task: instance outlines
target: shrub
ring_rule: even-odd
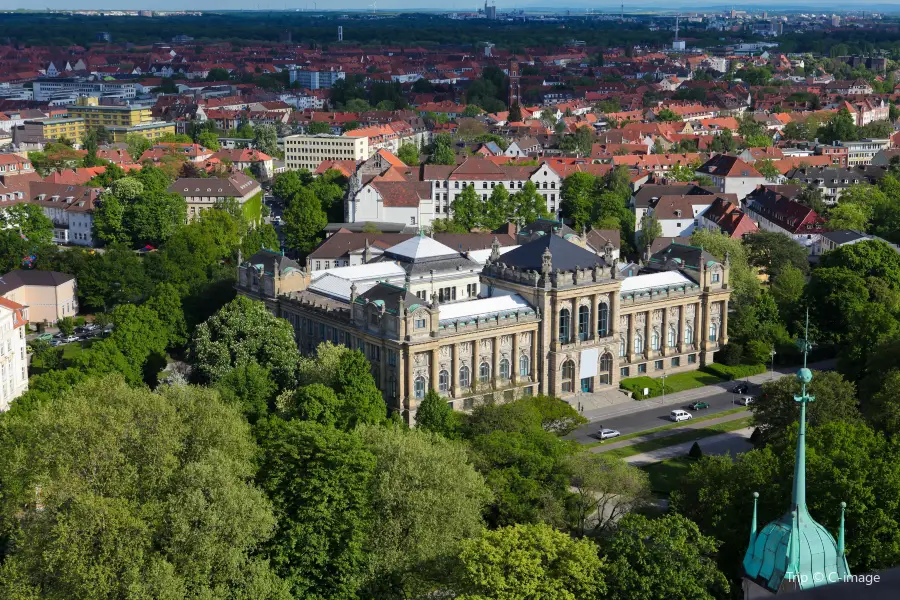
[[[699,443],[695,441],[689,450],[688,457],[694,460],[699,460],[703,457],[703,453],[701,447],[700,449]]]
[[[620,387],[625,390],[633,393],[633,397],[638,400],[653,397],[662,394],[662,385],[660,381],[647,376],[636,377],[625,379],[620,382]],[[650,392],[648,396],[644,396],[644,388],[648,388]]]
[[[742,356],[743,358],[744,349],[741,344],[734,342],[730,342],[722,348],[719,354],[719,358],[725,365],[734,366],[741,364]]]
[[[766,372],[766,365],[762,364],[742,365],[730,366],[719,363],[712,363],[702,368],[707,372],[717,376],[725,380],[732,380],[745,378],[749,376],[760,374]]]
[[[767,362],[770,357],[770,352],[772,347],[769,343],[756,339],[748,342],[745,349],[745,357],[747,362],[754,364]]]

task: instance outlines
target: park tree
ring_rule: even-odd
[[[528,180],[520,191],[518,190],[510,196],[511,209],[515,220],[520,226],[531,223],[540,218],[549,218],[550,216],[544,197],[539,194],[534,183]]]
[[[818,136],[821,141],[827,144],[831,144],[838,141],[854,141],[858,139],[858,134],[857,127],[852,116],[846,108],[841,108],[838,113],[832,116],[818,131]]]
[[[419,152],[415,144],[409,143],[404,143],[400,145],[396,156],[407,165],[412,166],[417,166],[419,163]]]
[[[481,224],[485,228],[492,230],[499,228],[512,220],[512,214],[510,194],[502,182],[492,189],[492,191],[487,202],[484,206],[484,213]]]
[[[522,122],[523,118],[521,107],[518,103],[513,103],[509,110],[508,122],[515,123]]]
[[[41,597],[46,599],[137,597],[246,599],[250,598],[288,600],[287,587],[254,551],[270,537],[276,521],[265,495],[251,484],[256,451],[245,422],[237,412],[219,402],[215,393],[193,387],[164,387],[154,393],[144,388],[130,389],[120,378],[113,376],[76,385],[71,391],[6,420],[0,455],[0,481],[3,488],[2,515],[8,537],[5,559],[0,571],[0,595],[11,600]]]
[[[700,600],[711,600],[728,596],[729,583],[726,577],[716,566],[713,560],[716,555],[717,543],[715,539],[701,533],[696,524],[678,514],[671,514],[653,520],[638,514],[629,514],[620,519],[610,537],[601,542],[601,552],[607,563],[607,598],[614,600],[630,600],[634,598],[690,598]]]
[[[125,141],[129,155],[131,156],[134,162],[139,162],[141,157],[144,152],[152,147],[152,143],[144,136],[136,133],[131,133],[126,135]]]
[[[272,378],[269,370],[254,362],[246,362],[236,366],[220,378],[215,385],[223,402],[237,408],[252,425],[269,414],[277,389],[277,384]]]
[[[828,228],[833,231],[850,230],[865,232],[869,230],[871,216],[864,205],[849,203],[842,203],[830,209],[828,213]]]
[[[321,121],[310,121],[306,126],[306,130],[308,134],[313,135],[326,134],[331,132],[331,126],[327,122]]]
[[[250,362],[254,362],[269,370],[280,388],[290,386],[293,382],[298,356],[293,329],[287,321],[273,316],[262,303],[239,296],[227,304],[206,321],[198,326],[193,337],[191,356],[201,376],[208,381],[215,382],[236,366]]]
[[[655,240],[662,236],[662,227],[655,215],[648,213],[643,214],[641,221],[640,238],[642,247],[649,249]]]
[[[572,220],[574,228],[578,231],[592,224],[594,218],[595,204],[595,197],[594,192],[596,184],[596,179],[593,175],[583,172],[575,172],[564,179],[560,193],[561,201],[561,207],[563,216]]]
[[[164,354],[169,342],[167,330],[154,310],[146,305],[137,305],[126,303],[117,306],[109,313],[115,327],[109,338],[136,369],[140,371],[148,367],[165,363]],[[145,373],[146,378],[155,378],[156,373]]]
[[[438,394],[435,390],[431,389],[426,394],[424,398],[417,408],[415,419],[418,428],[438,434],[448,439],[454,439],[459,436],[460,420],[459,414],[450,407],[447,401]]]
[[[797,404],[793,397],[800,395],[801,385],[795,376],[785,376],[775,381],[764,383],[760,401],[751,405],[755,425],[759,432],[759,444],[774,444],[779,447],[787,437],[790,429],[797,421]],[[807,391],[817,399],[807,407],[807,423],[813,427],[834,421],[856,422],[860,419],[856,398],[856,386],[836,371],[820,372],[816,371],[811,383],[807,387]]]
[[[254,127],[253,145],[258,150],[270,156],[276,156],[279,152],[277,142],[277,131],[274,125],[266,124],[262,124]]]
[[[484,220],[485,207],[484,203],[476,191],[473,185],[467,185],[454,199],[451,205],[454,221],[467,231],[469,231],[481,225]]]
[[[562,151],[575,154],[577,156],[590,156],[594,139],[590,126],[586,126],[577,127],[573,133],[568,135],[564,135],[560,141],[559,146]],[[558,124],[565,124],[561,120]]]
[[[57,322],[57,327],[62,335],[66,337],[70,336],[74,333],[75,327],[75,323],[74,319],[70,316],[59,318]]]
[[[755,161],[754,168],[768,180],[776,182],[781,173],[775,165],[772,159],[763,159]]]
[[[206,81],[216,82],[223,81],[227,81],[231,78],[228,70],[224,68],[220,67],[214,67],[208,71]]]
[[[667,108],[663,108],[658,111],[655,116],[656,120],[660,122],[679,122],[683,121],[683,118],[675,113],[671,110]]]
[[[286,245],[305,253],[312,251],[318,244],[320,240],[320,233],[328,222],[326,212],[322,209],[321,202],[310,188],[302,188],[289,202],[284,214],[284,232]]]
[[[169,347],[180,347],[188,342],[187,330],[180,292],[175,286],[168,282],[161,282],[156,285],[151,296],[147,302],[147,307],[155,312],[164,328]]]
[[[609,530],[622,516],[645,505],[651,497],[649,479],[645,472],[619,459],[582,450],[566,458],[564,462],[564,467],[570,479],[570,488],[572,492],[567,504],[567,520],[570,531],[579,536],[595,536]]]
[[[372,496],[376,463],[375,456],[365,448],[359,436],[316,423],[271,417],[259,423],[256,429],[262,456],[256,480],[272,501],[277,522],[274,534],[267,544],[267,555],[274,569],[290,586],[294,597],[316,600],[353,600],[366,575],[367,551],[374,519],[387,516],[373,513]]]
[[[604,582],[605,564],[598,556],[596,546],[590,540],[576,540],[544,524],[522,524],[502,528],[493,531],[485,530],[481,536],[463,541],[451,586],[458,597],[472,600],[489,599],[539,598],[550,600],[576,599],[595,600],[606,597],[607,588]]]
[[[369,570],[362,594],[368,597],[418,597],[434,588],[434,582],[442,580],[458,553],[462,541],[477,536],[482,526],[482,511],[490,496],[482,478],[473,468],[464,447],[432,433],[399,427],[362,426],[358,431],[365,447],[375,455],[376,465],[371,489],[373,512],[380,516],[374,523],[367,549]]]
[[[220,150],[220,144],[218,139],[218,135],[214,132],[206,131],[199,134],[197,141],[200,145],[210,150],[215,151]]]
[[[744,243],[750,265],[758,268],[770,278],[775,278],[789,265],[805,273],[808,269],[808,254],[806,250],[785,234],[773,232],[760,231],[749,235],[744,238]]]

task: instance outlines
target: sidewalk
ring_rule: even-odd
[[[749,440],[754,428],[750,427],[709,437],[696,441],[705,455],[728,455],[733,456],[751,450],[753,447]],[[637,467],[658,462],[673,458],[686,456],[695,442],[687,442],[623,458],[624,461]]]
[[[655,439],[663,438],[688,431],[706,428],[710,426],[744,418],[750,415],[749,411],[743,411],[738,413],[734,413],[710,419],[699,421],[688,421],[683,425],[659,431],[649,433],[625,440],[620,441],[604,442],[604,443],[590,448],[590,452],[600,453],[625,447]]]
[[[713,385],[696,388],[645,400],[637,400],[629,399],[623,391],[608,392],[604,395],[617,394],[623,399],[617,402],[592,402],[588,400],[582,400],[576,397],[576,401],[581,401],[586,407],[582,414],[588,421],[593,422],[657,407],[674,406],[680,406],[697,400],[724,393],[729,393],[738,381],[727,381]],[[786,367],[775,371],[773,375],[771,371],[741,379],[754,385],[758,385],[796,373],[798,367]],[[828,360],[808,365],[812,370],[833,369],[837,360]]]

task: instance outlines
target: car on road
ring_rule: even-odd
[[[54,339],[49,342],[49,343],[51,347],[56,347],[62,344],[62,341],[58,339]]]
[[[50,342],[53,338],[53,334],[47,333],[46,333],[39,335],[36,339],[38,340]]]
[[[78,336],[73,335],[72,336],[68,336],[61,339],[62,344],[63,343],[71,343],[79,340]]]
[[[674,422],[678,422],[692,419],[693,415],[685,410],[678,409],[671,411],[669,418]]]
[[[748,382],[740,382],[732,388],[732,393],[739,394],[746,394],[749,388]]]
[[[619,436],[622,434],[618,430],[610,429],[602,429],[596,433],[594,437],[598,437],[601,441],[604,440],[614,438]]]
[[[710,403],[703,401],[696,401],[689,406],[690,410],[699,410],[706,409],[710,408]]]
[[[742,405],[747,406],[753,403],[755,399],[754,398],[753,396],[743,396],[739,399],[738,403]]]

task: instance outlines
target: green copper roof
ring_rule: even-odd
[[[842,512],[840,542],[836,543],[833,536],[809,514],[806,502],[805,467],[806,408],[815,398],[807,394],[806,388],[812,379],[812,373],[806,366],[806,357],[810,343],[805,339],[800,342],[804,355],[804,367],[796,374],[801,384],[801,394],[795,397],[801,408],[795,462],[792,502],[789,512],[756,533],[756,499],[754,499],[754,512],[749,546],[743,561],[745,576],[775,594],[784,587],[788,589],[807,589],[841,581],[850,574],[844,551],[843,510],[845,503],[841,505]]]

